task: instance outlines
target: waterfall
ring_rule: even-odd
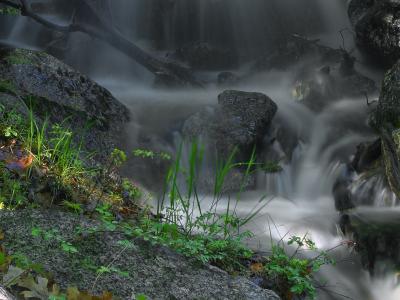
[[[274,199],[249,226],[257,238],[253,245],[265,250],[270,240],[268,226],[271,217],[279,230],[274,230],[272,238],[279,240],[286,231],[300,235],[308,232],[319,248],[326,250],[343,241],[344,237],[337,228],[338,213],[335,209],[332,188],[336,178],[344,172],[354,150],[360,142],[372,140],[374,136],[366,123],[368,108],[363,97],[345,98],[332,102],[319,112],[314,112],[293,100],[291,94],[297,65],[286,71],[273,71],[251,79],[234,87],[241,90],[262,92],[272,98],[279,107],[277,118],[288,126],[299,136],[299,142],[293,152],[291,160],[282,161],[282,171],[274,174],[257,173],[257,189],[244,193],[237,210],[246,215],[264,194]],[[320,39],[325,44],[337,48],[344,45],[348,51],[354,46],[352,34],[346,29],[341,35],[339,31],[349,27],[345,0],[111,0],[112,24],[125,36],[147,51],[161,57],[187,44],[194,42],[203,42],[232,51],[242,63],[246,63],[275,50],[284,38],[293,33]],[[126,147],[131,149],[141,144],[166,151],[175,151],[183,121],[193,114],[209,106],[215,106],[218,94],[224,89],[213,84],[202,90],[158,90],[150,87],[152,76],[148,71],[105,43],[93,39],[81,33],[72,33],[65,42],[67,50],[63,59],[69,64],[94,78],[107,88],[132,111],[132,120],[127,128]],[[344,263],[321,272],[321,277],[333,282],[337,291],[354,299],[392,300],[399,299],[399,290],[394,281],[395,274],[388,273],[380,278],[372,278],[363,270],[356,254],[352,253],[346,248],[332,254],[339,260],[350,255],[354,264]],[[27,48],[44,48],[52,33],[34,22],[23,17],[0,17],[0,42]],[[363,209],[355,212],[363,216],[377,214],[383,219],[388,215],[382,209],[397,204],[392,194],[386,189],[382,178],[358,182],[354,184],[352,192],[360,197],[371,197],[371,190],[375,196],[367,214]],[[156,177],[158,169],[154,172],[129,166],[130,175],[139,180]],[[283,146],[276,140],[272,147],[275,153],[283,152]],[[343,299],[321,293],[317,299]],[[217,75],[211,71],[210,78]],[[58,21],[57,16],[48,15]]]

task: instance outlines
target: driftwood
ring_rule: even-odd
[[[175,63],[162,60],[151,55],[140,48],[126,38],[112,25],[112,21],[110,15],[100,9],[96,2],[89,0],[70,0],[74,8],[74,12],[71,23],[67,25],[61,25],[54,23],[34,12],[31,7],[30,3],[26,0],[19,0],[15,2],[8,0],[0,0],[0,4],[15,8],[20,10],[22,15],[30,18],[52,30],[64,33],[81,32],[105,42],[112,46],[146,68],[156,76],[156,82],[174,87],[202,87],[201,83],[195,79],[190,69]]]

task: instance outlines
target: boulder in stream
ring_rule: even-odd
[[[188,138],[195,138],[201,136],[205,136],[216,148],[219,155],[225,158],[229,156],[236,147],[238,148],[238,159],[248,160],[254,147],[261,142],[268,128],[278,109],[277,105],[267,96],[261,93],[249,92],[230,90],[226,90],[218,96],[218,106],[214,109],[207,109],[196,114],[191,117],[184,123],[183,130],[184,136]]]

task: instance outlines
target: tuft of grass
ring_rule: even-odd
[[[28,57],[24,51],[20,49],[15,49],[14,51],[7,56],[6,55],[5,59],[9,64],[14,65],[27,65],[32,64],[32,59]]]

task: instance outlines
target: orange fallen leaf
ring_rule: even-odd
[[[251,273],[252,272],[258,274],[258,273],[262,273],[264,268],[263,264],[258,262],[256,263],[252,263],[250,266]]]

